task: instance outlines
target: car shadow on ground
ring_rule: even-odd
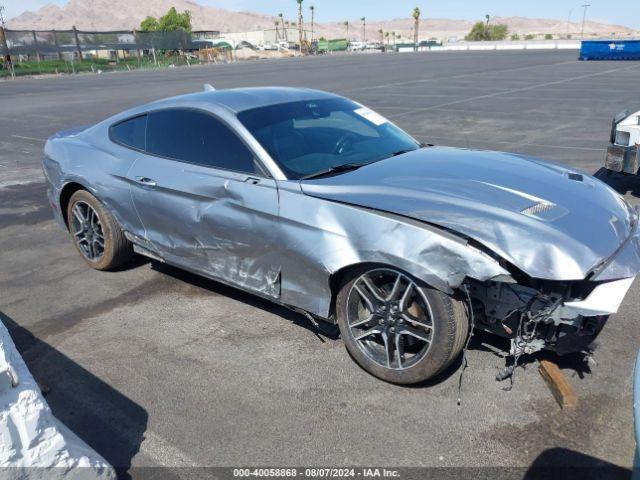
[[[116,470],[119,478],[129,479],[129,471],[133,457],[138,453],[147,428],[148,414],[145,409],[88,371],[47,343],[34,336],[29,330],[19,325],[7,315],[0,311],[0,320],[7,328],[17,348],[35,379],[46,393],[45,398],[55,416],[110,463]]]
[[[524,474],[523,480],[626,480],[631,479],[631,471],[627,469],[597,458],[565,448],[552,448],[544,451],[537,457]]]
[[[622,195],[629,194],[637,198],[640,198],[640,176],[614,172],[603,167],[598,170],[594,175],[594,176],[608,185]]]
[[[190,272],[159,262],[153,261],[150,266],[153,270],[194,286],[218,295],[224,296],[278,316],[289,321],[298,326],[306,329],[317,335],[320,341],[324,342],[328,339],[334,341],[339,339],[339,331],[335,325],[319,320],[317,327],[304,315],[261,297]]]
[[[304,329],[308,330],[317,336],[320,342],[340,340],[340,333],[337,325],[316,319],[317,326],[304,315],[278,304],[235,288],[181,269],[160,262],[152,261],[150,266],[153,270],[215,294],[224,296],[281,317]],[[562,369],[569,370],[571,376],[577,375],[580,379],[591,372],[586,356],[579,352],[560,356],[552,352],[543,351],[530,355],[521,355],[518,364],[519,368],[526,368],[537,363],[538,360],[545,359],[551,360]],[[504,361],[504,369],[513,363],[513,358],[509,356],[510,340],[478,330],[474,332],[467,348],[471,351],[477,350],[498,356]],[[439,384],[460,372],[464,359],[463,355],[459,355],[447,368],[427,381],[411,385],[403,386],[407,388],[428,388]],[[510,380],[506,377],[503,381],[507,389]]]
[[[153,270],[217,295],[221,295],[273,314],[290,321],[294,324],[315,334],[321,342],[340,340],[340,333],[337,326],[318,319],[319,328],[303,315],[283,306],[235,288],[181,269],[160,262],[152,261],[150,266]],[[511,364],[511,359],[508,355],[510,340],[481,331],[475,331],[469,343],[468,349],[472,351],[476,350],[495,355],[501,358],[505,368]],[[591,373],[582,354],[573,354],[560,357],[552,352],[539,352],[533,355],[524,355],[520,357],[519,366],[525,368],[536,363],[539,357],[551,359],[562,369],[568,369],[583,377],[584,373]],[[435,376],[426,381],[411,385],[402,385],[406,388],[428,388],[439,384],[459,373],[463,362],[463,356],[459,355],[447,368]],[[509,379],[504,379],[505,388],[509,383]],[[355,360],[345,348],[345,350],[356,364]]]

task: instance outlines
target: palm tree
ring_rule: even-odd
[[[363,24],[363,42],[366,42],[366,18],[364,17],[362,17],[361,20]]]
[[[421,14],[420,10],[417,6],[413,11],[412,15],[414,20],[414,44],[416,49],[418,48],[419,36],[419,22],[420,14]]]
[[[380,41],[382,45],[384,42],[384,32],[382,28],[381,27],[378,31],[378,32],[380,35]]]
[[[296,0],[298,5],[298,22],[299,40],[299,44],[300,52],[302,55],[303,51],[303,21],[302,6],[303,0]]]
[[[283,32],[283,36],[286,41],[288,41],[288,36],[287,31],[285,27],[285,22],[283,17],[283,13],[279,13],[278,16],[280,19],[282,27]]]
[[[389,40],[390,34],[387,30],[387,32],[385,32],[386,44],[389,45]]]
[[[311,11],[311,40],[313,43],[314,39],[314,20],[315,8],[313,5],[309,7]]]
[[[396,41],[396,33],[394,30],[392,33],[393,44],[395,47]]]
[[[346,21],[342,24],[346,27],[346,33],[347,41],[349,38],[349,23],[350,22]]]
[[[486,25],[489,25],[490,19],[490,15],[488,14],[485,15],[486,21]]]
[[[275,20],[274,25],[275,23],[276,37],[276,42],[280,41],[279,40],[279,20]]]

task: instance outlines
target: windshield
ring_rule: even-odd
[[[419,144],[408,135],[376,113],[345,99],[325,99],[281,104],[244,111],[238,114],[239,119],[278,164],[289,179],[299,179],[330,170],[343,165],[365,165],[403,152],[419,149]],[[349,170],[337,168],[336,173]]]

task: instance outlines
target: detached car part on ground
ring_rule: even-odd
[[[307,89],[267,88],[214,91],[210,87],[204,92],[176,97],[134,108],[90,127],[60,133],[47,140],[43,162],[50,203],[61,226],[68,229],[78,251],[90,266],[103,271],[125,263],[134,252],[216,279],[316,317],[337,323],[347,348],[359,364],[373,374],[388,381],[407,384],[423,381],[444,370],[460,353],[472,326],[511,339],[513,356],[548,349],[563,353],[585,349],[601,330],[609,314],[616,312],[640,267],[638,215],[617,193],[595,178],[544,161],[506,153],[472,151],[422,145],[381,116],[359,104],[333,94]]]
[[[611,171],[628,174],[637,174],[640,166],[640,111],[634,113],[630,115],[628,111],[624,111],[614,117],[609,146],[608,145],[605,161],[605,168]]]

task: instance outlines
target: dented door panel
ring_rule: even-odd
[[[145,228],[147,241],[159,256],[168,261],[276,298],[279,294],[279,271],[275,238],[278,208],[277,188],[275,181],[246,174],[215,169],[142,154],[130,171],[131,190],[135,206]]]

